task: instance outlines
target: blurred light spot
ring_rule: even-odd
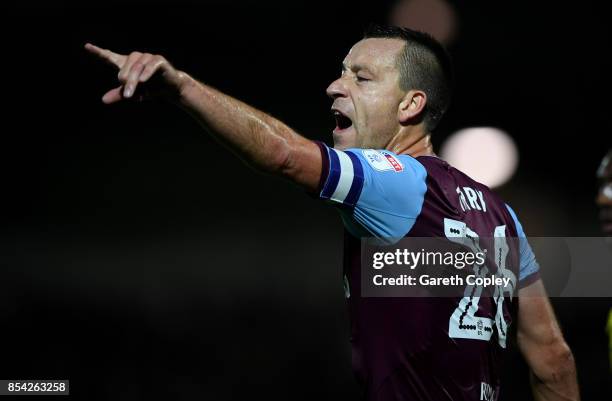
[[[518,151],[514,142],[504,131],[491,127],[475,127],[460,130],[447,139],[441,148],[441,156],[453,166],[466,174],[475,180],[492,188],[502,185],[512,177],[518,165]]]
[[[456,35],[457,19],[455,11],[447,1],[443,0],[399,0],[392,9],[389,19],[390,23],[397,26],[405,27],[428,33],[445,45],[449,45],[454,40]]]

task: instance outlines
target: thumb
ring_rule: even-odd
[[[110,104],[115,103],[123,99],[122,93],[123,87],[124,86],[121,86],[114,88],[107,92],[102,98],[102,102],[106,104]]]

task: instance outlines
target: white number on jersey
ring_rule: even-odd
[[[464,296],[449,319],[449,337],[489,341],[493,333],[493,327],[497,328],[499,346],[506,348],[506,342],[508,325],[503,315],[504,292],[510,292],[510,297],[516,286],[516,277],[511,270],[506,269],[506,257],[509,250],[505,235],[506,225],[495,227],[494,233],[495,261],[497,268],[496,275],[510,278],[510,289],[504,289],[497,284],[493,297],[496,307],[495,320],[485,317],[476,317],[483,287],[478,285],[467,285],[464,292]],[[483,252],[480,246],[478,234],[469,228],[464,222],[445,218],[444,223],[445,235],[451,241],[467,247],[474,253]],[[486,265],[475,263],[472,267],[473,272],[476,277],[486,277],[489,271]]]

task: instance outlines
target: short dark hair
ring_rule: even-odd
[[[423,120],[427,129],[431,131],[436,128],[441,118],[450,105],[453,85],[453,71],[450,57],[442,45],[429,34],[407,28],[372,24],[364,31],[364,38],[383,38],[400,39],[406,42],[402,51],[398,56],[397,63],[400,73],[400,88],[405,91],[412,89],[422,90],[427,95],[427,103],[424,111]]]

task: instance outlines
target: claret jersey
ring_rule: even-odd
[[[392,238],[411,237],[430,237],[449,238],[468,235],[493,241],[506,237],[525,239],[525,234],[513,210],[487,188],[435,156],[409,157],[384,150],[364,149],[335,150],[319,142],[323,160],[323,171],[320,183],[319,197],[338,206],[345,227],[344,272],[347,299],[350,316],[353,369],[358,379],[364,385],[367,400],[455,400],[498,400],[502,354],[508,345],[507,335],[517,313],[518,298],[504,295],[498,298],[474,288],[463,296],[441,298],[421,297],[362,297],[360,288],[361,242],[362,237]],[[507,276],[515,278],[517,289],[538,280],[539,268],[533,253],[526,240],[515,242],[490,268],[490,274],[507,265]],[[498,244],[482,243],[483,248],[492,248]]]

